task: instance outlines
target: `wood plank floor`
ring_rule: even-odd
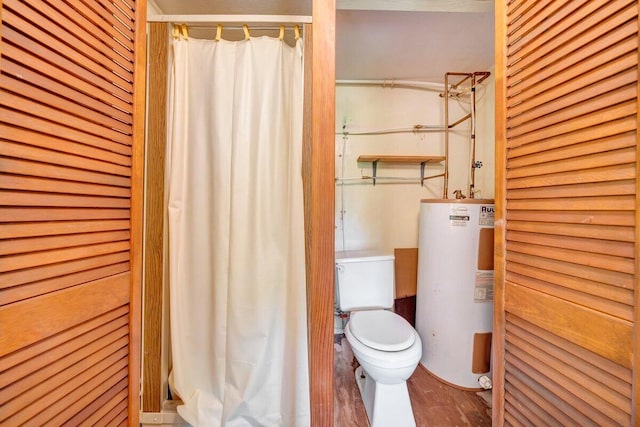
[[[484,426],[491,427],[491,411],[480,397],[474,392],[466,392],[447,385],[435,378],[419,365],[408,382],[409,392],[417,427]],[[346,339],[342,338],[334,347],[334,359],[335,363],[334,376],[334,427],[368,427],[369,425],[362,400],[355,382],[353,356]]]

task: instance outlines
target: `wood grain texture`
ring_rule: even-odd
[[[495,6],[495,144],[495,210],[494,233],[494,307],[492,356],[493,364],[492,425],[503,426],[505,413],[505,371],[504,367],[505,353],[504,342],[505,332],[504,289],[506,266],[505,228],[507,213],[505,196],[506,192],[506,132],[507,110],[506,105],[507,99],[506,54],[505,49],[507,33],[507,21],[509,12],[505,1],[496,1]],[[514,7],[515,3],[509,3],[509,7]]]
[[[420,164],[421,163],[439,163],[445,160],[445,156],[405,156],[383,155],[360,155],[357,160],[357,162],[373,162],[396,163]]]
[[[312,40],[312,76],[311,109],[312,113],[311,170],[311,195],[310,208],[311,236],[310,247],[311,277],[309,301],[309,328],[311,423],[312,427],[331,427],[333,423],[333,354],[332,350],[333,336],[334,276],[334,208],[335,200],[334,171],[335,155],[334,151],[335,137],[335,0],[312,2],[313,35]]]
[[[638,425],[640,422],[640,292],[636,289],[634,301],[634,327],[633,342],[634,350],[632,364],[633,362],[633,374],[631,398],[632,402],[631,425]],[[635,273],[636,281],[640,274],[640,262],[637,254],[640,254],[640,222],[640,187],[640,179],[636,179],[636,183],[635,236]],[[640,95],[636,99],[636,145],[640,140]],[[636,156],[635,166],[636,168],[636,177],[640,177],[640,156]],[[637,67],[637,93],[640,94],[640,72],[640,67]],[[637,12],[636,25],[640,29],[640,4],[637,4]],[[640,58],[640,48],[636,50],[637,58]]]
[[[415,371],[407,382],[413,411],[417,427],[435,427],[468,426],[487,427],[491,426],[490,410],[482,399],[474,392],[464,391],[441,382],[419,364]],[[335,369],[334,378],[334,403],[335,407],[334,418],[334,426],[339,427],[368,427],[369,425],[363,402],[355,381],[354,369],[357,365],[346,338],[341,338],[334,346]]]
[[[418,248],[396,248],[394,251],[394,263],[395,285],[395,299],[397,299],[416,295],[417,283]]]
[[[130,273],[123,273],[119,275],[112,276],[30,300],[4,306],[0,308],[0,323],[12,333],[0,335],[0,356],[4,356],[10,353],[28,346],[80,323],[90,320],[97,315],[102,314],[129,303],[129,289]],[[41,314],[33,317],[33,313]]]
[[[145,245],[144,335],[143,384],[142,408],[143,412],[160,412],[162,403],[161,376],[162,347],[163,279],[163,225],[165,209],[164,204],[165,159],[166,143],[167,64],[168,52],[168,23],[151,23],[149,37],[149,93],[154,94],[149,98],[148,113],[147,170],[147,185]]]
[[[145,134],[146,112],[146,59],[147,55],[146,44],[146,0],[135,1],[135,10],[127,10],[135,16],[135,21],[132,25],[134,29],[134,65],[132,126],[133,130],[132,138],[131,195],[131,233],[130,266],[131,270],[129,314],[129,334],[127,368],[128,387],[127,422],[131,425],[139,425],[140,406],[142,334],[142,283],[143,261],[144,191]],[[117,8],[126,10],[122,5]]]
[[[591,351],[626,367],[631,368],[632,342],[632,323],[611,317],[596,311],[582,309],[579,305],[545,294],[540,294],[528,288],[507,282],[505,286],[505,311],[512,313],[575,344],[583,347]]]

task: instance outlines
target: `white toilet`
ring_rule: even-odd
[[[351,312],[349,321],[344,329],[346,337],[360,366],[356,369],[356,379],[371,427],[411,427],[416,425],[409,397],[406,381],[414,371],[422,355],[421,339],[415,330],[405,319],[389,310],[394,304],[394,256],[376,252],[350,251],[336,253],[336,293],[340,309],[345,312]]]

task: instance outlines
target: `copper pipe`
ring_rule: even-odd
[[[465,121],[471,117],[471,114],[468,114],[466,115],[457,121],[449,125],[449,128],[453,128],[459,124]]]
[[[476,73],[473,73],[471,79],[471,93],[472,95],[471,110],[471,168],[470,175],[471,181],[469,189],[469,198],[471,199],[475,198],[475,172],[476,130]]]
[[[444,93],[445,105],[444,109],[445,129],[445,159],[444,182],[443,199],[448,199],[448,189],[449,167],[448,163],[449,157],[449,114],[448,110],[449,96],[449,73],[445,73],[445,84]]]

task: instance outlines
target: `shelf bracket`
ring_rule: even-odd
[[[425,171],[425,167],[426,161],[425,163],[424,161],[420,163],[420,182],[422,187],[424,187],[424,183],[425,179],[424,175]]]
[[[377,168],[378,160],[374,160],[372,163],[372,178],[373,186],[377,185],[376,184],[376,182]]]

